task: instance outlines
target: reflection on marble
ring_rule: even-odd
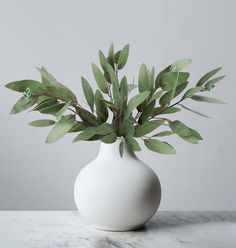
[[[154,217],[144,228],[130,232],[108,232],[95,229],[83,221],[78,212],[64,212],[57,211],[53,212],[0,212],[0,247],[3,248],[159,248],[164,248],[168,247],[172,248],[199,247],[209,247],[236,248],[236,212],[225,212],[227,211],[215,212],[210,211],[204,212],[178,212],[172,212],[159,211]]]

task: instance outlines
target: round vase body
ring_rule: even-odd
[[[74,190],[74,196],[77,207],[82,217],[89,223],[99,229],[114,231],[122,231],[133,230],[141,227],[152,218],[159,206],[161,197],[161,188],[159,180],[157,176],[153,170],[138,159],[133,152],[129,150],[125,143],[123,157],[120,157],[119,150],[119,140],[112,144],[101,143],[99,154],[96,158],[81,170],[76,179]]]

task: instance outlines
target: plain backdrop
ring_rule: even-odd
[[[44,143],[50,128],[31,128],[26,123],[43,116],[33,113],[24,113],[10,116],[9,111],[19,97],[18,93],[7,90],[3,85],[8,82],[28,78],[39,80],[40,76],[35,67],[44,65],[58,80],[65,83],[76,92],[81,102],[83,98],[80,77],[84,76],[95,86],[91,71],[91,61],[98,63],[98,50],[102,49],[106,54],[110,43],[114,42],[116,50],[122,48],[126,43],[130,43],[130,56],[124,72],[132,82],[133,75],[137,79],[139,67],[144,61],[149,67],[155,65],[158,71],[178,59],[189,57],[193,59],[193,63],[188,68],[191,72],[190,82],[193,86],[202,74],[218,66],[223,66],[222,73],[227,77],[208,95],[226,101],[229,105],[218,105],[186,101],[186,105],[214,117],[208,119],[186,112],[174,115],[171,119],[180,119],[190,126],[200,131],[205,139],[198,145],[192,145],[176,137],[166,139],[177,149],[177,154],[173,156],[156,154],[144,149],[136,155],[154,169],[161,181],[163,193],[160,209],[165,210],[236,210],[236,170],[235,159],[236,107],[235,103],[236,79],[235,73],[236,39],[235,31],[236,15],[236,2],[227,0],[223,1],[216,0],[142,1],[134,1],[122,0],[118,1],[104,0],[97,1],[59,0],[41,1],[21,0],[0,0],[0,7],[0,115],[1,119],[0,138],[0,210],[74,210],[73,189],[75,179],[82,167],[95,158],[99,148],[99,142],[80,142],[72,144],[73,135],[69,135],[55,144],[49,145]]]

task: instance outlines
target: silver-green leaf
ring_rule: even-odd
[[[134,138],[130,136],[126,136],[126,141],[131,150],[136,151],[141,151],[141,148],[139,144],[136,140],[135,138],[134,140]]]
[[[121,50],[118,61],[118,69],[122,69],[125,65],[127,61],[129,52],[129,44],[125,45],[127,46],[123,46],[125,47]]]
[[[188,59],[181,59],[177,61],[173,64],[171,66],[171,71],[176,72],[180,71],[182,70],[190,64],[191,64],[192,60],[193,59],[186,58]]]
[[[213,103],[222,104],[227,104],[217,99],[209,97],[199,95],[195,95],[190,98],[196,101],[203,102]]]
[[[196,114],[202,116],[202,117],[211,118],[211,117],[205,114],[199,112],[190,108],[185,106],[186,105],[180,104],[179,104],[182,108]]]
[[[139,92],[148,91],[149,91],[149,87],[148,76],[147,68],[145,64],[142,64],[139,71],[139,75],[138,84]]]
[[[127,119],[128,119],[133,110],[139,105],[146,100],[150,93],[149,91],[145,91],[141,93],[140,93],[137,95],[133,97],[129,100],[127,108],[125,112],[124,118]]]
[[[165,142],[154,139],[145,139],[144,141],[145,145],[149,150],[163,154],[175,154],[176,152],[174,148],[169,144]]]
[[[114,132],[111,133],[107,135],[103,138],[102,137],[101,141],[108,144],[114,143],[117,139],[117,134]]]
[[[98,126],[95,130],[95,133],[101,135],[105,135],[113,132],[114,130],[111,124],[106,123],[102,123],[102,124]]]
[[[68,101],[58,112],[57,111],[56,118],[59,120],[68,108],[70,106],[71,102],[72,101]]]
[[[58,140],[67,134],[72,127],[73,127],[75,120],[75,116],[73,115],[68,115],[66,116],[62,116],[62,117],[55,125],[48,135],[46,141],[46,143],[52,143]]]
[[[108,85],[106,80],[103,74],[99,68],[93,63],[92,64],[92,69],[95,80],[100,90],[104,93],[108,93]]]
[[[35,120],[29,123],[28,124],[33,127],[44,127],[51,126],[55,124],[55,121],[48,119],[42,119],[38,120]]]
[[[37,100],[35,99],[28,99],[24,97],[21,97],[12,108],[10,114],[14,114],[19,113],[31,107],[35,104]]]
[[[180,136],[190,136],[192,133],[190,128],[188,127],[183,123],[180,121],[176,120],[174,121],[169,123],[169,125],[172,131],[179,135]]]
[[[88,128],[87,128],[76,136],[73,141],[74,142],[72,143],[77,142],[81,140],[87,140],[94,136],[96,134],[95,131],[95,127],[90,127]]]
[[[203,75],[199,80],[196,85],[197,86],[201,86],[205,84],[206,82],[218,72],[223,68],[221,67],[219,67]]]
[[[202,90],[204,88],[202,86],[199,86],[191,88],[190,89],[186,91],[181,100],[185,100],[184,99],[192,97],[194,94]]]
[[[154,120],[152,121],[148,121],[143,124],[144,125],[139,126],[135,129],[135,133],[134,136],[136,137],[140,137],[145,135],[153,131],[157,128],[161,126],[162,124],[163,126],[164,120]]]
[[[92,112],[94,111],[94,93],[92,89],[92,88],[87,80],[83,77],[81,77],[82,86],[85,97],[88,104]]]

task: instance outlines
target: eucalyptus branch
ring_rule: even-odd
[[[105,56],[102,51],[99,51],[100,68],[92,62],[92,69],[93,75],[98,87],[95,94],[91,85],[85,78],[81,77],[81,81],[84,95],[87,103],[83,104],[84,100],[76,99],[75,94],[66,86],[60,83],[43,67],[39,70],[41,74],[41,82],[33,80],[25,80],[10,82],[5,86],[10,89],[24,94],[16,103],[11,110],[11,114],[16,114],[36,105],[33,110],[59,117],[57,121],[46,119],[36,120],[30,123],[31,126],[39,127],[55,125],[49,134],[47,139],[47,143],[55,142],[73,129],[73,132],[82,132],[75,137],[74,142],[81,140],[94,140],[98,138],[104,142],[110,144],[116,141],[118,137],[122,136],[134,151],[142,150],[135,138],[140,137],[144,142],[146,147],[151,150],[160,153],[171,154],[175,153],[174,147],[163,141],[160,141],[158,137],[163,137],[175,133],[180,137],[191,143],[197,144],[202,138],[197,131],[178,120],[172,121],[161,114],[170,114],[178,111],[180,109],[172,107],[178,105],[196,114],[206,117],[208,116],[184,106],[181,102],[186,98],[201,102],[223,103],[217,99],[195,94],[201,92],[210,91],[225,76],[214,77],[215,74],[220,71],[220,67],[212,70],[202,76],[196,84],[196,85],[186,91],[181,99],[173,103],[175,97],[184,91],[188,83],[189,73],[182,70],[191,63],[191,59],[185,59],[179,60],[164,69],[154,76],[156,70],[148,69],[145,64],[141,65],[137,82],[139,91],[136,95],[130,97],[131,90],[135,88],[128,84],[126,77],[120,83],[118,77],[118,73],[126,64],[129,52],[129,45],[124,46],[121,50],[115,52],[113,44],[109,48],[108,56]],[[152,132],[161,126],[168,126],[172,131],[164,131],[159,133],[153,137],[148,137]],[[80,125],[75,128],[75,123],[76,119],[75,115],[79,116],[81,120]],[[74,114],[68,115],[63,115],[66,108]],[[44,98],[39,102],[37,98],[41,96],[46,96],[44,102]],[[159,106],[155,106],[156,101],[160,97]],[[120,146],[120,153],[122,153],[123,143]],[[109,115],[112,115],[112,123],[110,123]],[[139,106],[142,106],[142,111],[137,110]],[[78,100],[81,102],[84,108],[79,104]],[[91,110],[86,110],[88,105]],[[161,89],[160,93],[157,89]]]
[[[154,115],[150,117],[149,116],[149,120],[157,116],[162,114],[164,112],[172,107],[176,106],[177,105],[184,100],[181,99],[180,100],[173,104],[169,106],[164,108],[159,111]]]

